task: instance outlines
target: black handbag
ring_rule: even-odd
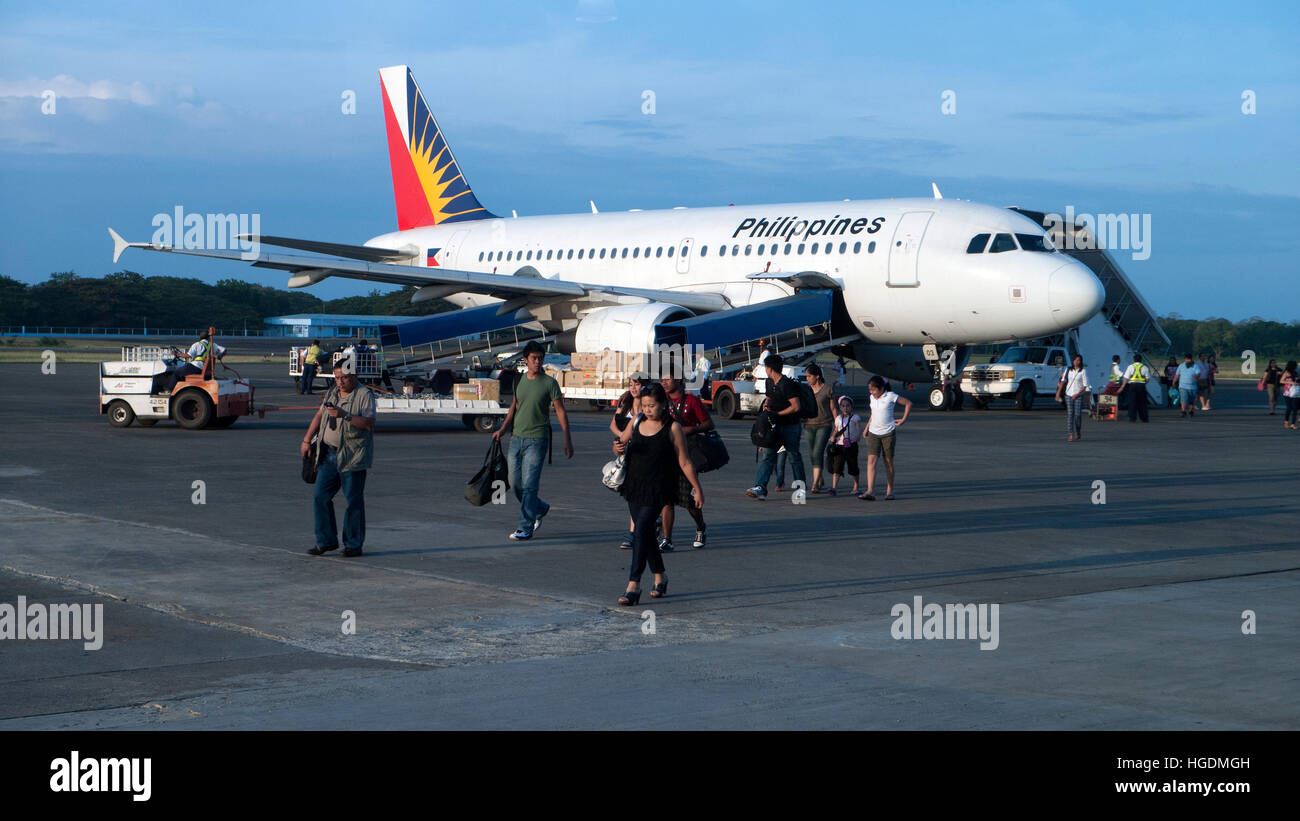
[[[464,496],[469,503],[475,506],[487,505],[492,500],[495,482],[501,481],[505,490],[510,490],[508,478],[508,465],[499,440],[494,437],[481,468],[467,483]]]
[[[687,439],[688,456],[697,474],[701,474],[721,468],[729,462],[729,455],[722,437],[715,431],[709,431],[690,435]]]
[[[315,484],[319,466],[322,460],[323,450],[318,433],[310,443],[308,454],[302,458],[302,466],[301,473],[303,481],[309,484]]]
[[[775,418],[771,412],[765,410],[758,413],[751,431],[751,440],[754,445],[764,448],[773,448],[778,446],[780,442],[776,429]]]

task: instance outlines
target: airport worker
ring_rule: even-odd
[[[1114,355],[1112,359],[1112,363],[1110,367],[1109,382],[1116,383],[1122,381],[1123,369],[1121,363],[1121,359],[1120,355]]]
[[[376,403],[373,391],[358,382],[356,374],[341,361],[333,366],[334,385],[329,388],[301,443],[300,452],[304,458],[308,455],[313,437],[320,431],[323,452],[314,487],[315,546],[306,552],[318,556],[340,547],[333,498],[341,489],[346,500],[342,536],[344,557],[361,557],[365,535],[364,491],[367,473],[373,463],[373,434],[376,418]]]
[[[1147,385],[1150,379],[1150,369],[1142,361],[1141,354],[1135,352],[1133,362],[1124,372],[1120,388],[1121,393],[1132,386],[1129,401],[1129,422],[1136,422],[1139,417],[1143,423],[1149,422]]]
[[[518,527],[508,538],[515,541],[530,540],[551,507],[539,497],[540,474],[550,449],[550,411],[553,406],[563,432],[565,456],[571,459],[574,453],[568,420],[558,382],[543,371],[545,350],[537,341],[531,341],[523,348],[527,371],[516,383],[514,397],[502,427],[492,435],[498,442],[508,429],[512,432],[508,453],[509,481],[521,506]]]
[[[1186,353],[1182,364],[1176,369],[1175,376],[1179,393],[1180,413],[1181,418],[1194,416],[1199,368],[1194,364],[1192,353]]]
[[[641,390],[640,397],[642,413],[625,428],[613,446],[614,453],[624,456],[626,473],[620,492],[627,501],[629,512],[635,524],[633,554],[627,587],[617,603],[624,606],[636,605],[640,598],[640,579],[648,563],[656,583],[649,595],[653,598],[666,597],[668,585],[663,557],[655,542],[655,521],[663,507],[678,496],[679,476],[684,475],[693,492],[695,506],[703,508],[704,495],[690,458],[681,425],[674,421],[668,409],[668,396],[661,384],[653,383]]]
[[[302,373],[300,380],[300,394],[313,395],[314,380],[318,371],[319,359],[323,352],[317,339],[314,339],[304,353]]]
[[[1068,441],[1076,441],[1081,439],[1081,426],[1084,406],[1092,389],[1082,357],[1077,354],[1073,357],[1072,367],[1063,372],[1059,381],[1056,396],[1057,401],[1062,401],[1063,393],[1067,412]]]
[[[806,380],[813,393],[817,415],[810,419],[805,420],[803,424],[813,476],[812,493],[824,493],[823,475],[826,464],[826,450],[832,430],[833,418],[835,413],[833,387],[824,380],[822,368],[814,362],[809,364],[805,369]]]
[[[851,398],[846,395],[839,397],[833,422],[833,431],[828,447],[828,455],[830,459],[831,485],[829,492],[831,496],[837,495],[837,481],[847,471],[853,478],[852,494],[857,495],[859,487],[858,443],[862,434],[862,420],[854,411],[854,406]]]
[[[196,342],[191,345],[187,352],[188,361],[177,365],[171,376],[167,391],[171,393],[177,383],[187,376],[202,374],[207,360],[214,352],[218,360],[222,359],[227,351],[225,347],[212,343],[209,332],[204,331]]]
[[[874,374],[869,381],[868,388],[870,396],[870,413],[867,437],[867,450],[868,456],[866,489],[858,498],[865,501],[875,501],[873,489],[878,458],[883,457],[886,468],[887,485],[885,500],[894,500],[894,494],[896,429],[907,421],[912,405],[910,400],[886,389],[885,379]],[[905,408],[902,418],[895,421],[894,414],[896,404],[900,404]]]
[[[709,413],[698,396],[685,392],[683,380],[664,375],[659,382],[664,389],[671,418],[680,425],[684,437],[713,430],[715,425]],[[687,510],[697,527],[692,548],[705,548],[707,527],[701,508],[695,504],[692,494],[692,486],[682,473],[674,498],[665,504],[662,511],[662,538],[657,546],[661,552],[673,552],[672,532],[675,519],[674,505],[681,506]]]
[[[775,429],[778,440],[785,447],[787,459],[791,461],[794,480],[801,483],[806,489],[806,478],[799,448],[802,430],[800,411],[800,389],[794,380],[783,375],[784,359],[779,354],[769,353],[764,360],[767,378],[764,408],[776,416]],[[754,486],[747,490],[747,496],[761,501],[766,499],[766,488],[777,462],[777,448],[765,448],[758,469]]]

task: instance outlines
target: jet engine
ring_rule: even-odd
[[[574,334],[574,350],[596,352],[606,349],[629,352],[651,352],[655,350],[655,325],[692,317],[695,313],[683,307],[667,303],[652,302],[640,304],[607,307],[594,310],[583,317]]]

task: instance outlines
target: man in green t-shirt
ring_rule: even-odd
[[[516,382],[514,398],[502,427],[493,435],[498,441],[508,429],[513,431],[508,453],[509,480],[521,505],[519,526],[508,538],[522,542],[531,538],[550,508],[538,495],[541,470],[550,448],[550,410],[553,405],[564,435],[564,450],[567,458],[573,458],[574,451],[561,391],[556,380],[543,372],[544,348],[534,340],[523,349],[528,372]]]

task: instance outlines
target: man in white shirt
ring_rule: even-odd
[[[209,333],[205,331],[195,343],[188,348],[187,355],[190,361],[176,365],[166,392],[171,393],[177,383],[189,375],[196,374],[202,374],[209,356],[215,352],[216,358],[220,361],[227,349],[211,342]]]
[[[1084,405],[1092,390],[1082,357],[1076,354],[1073,358],[1072,367],[1063,371],[1059,380],[1056,395],[1057,401],[1062,401],[1062,393],[1067,410],[1067,419],[1068,441],[1076,441],[1081,438],[1081,425]]]
[[[876,501],[873,492],[878,457],[883,456],[885,462],[887,479],[886,500],[894,500],[893,488],[895,475],[894,460],[896,429],[907,421],[912,405],[911,401],[885,389],[885,381],[881,376],[875,375],[870,378],[868,387],[870,395],[870,416],[866,438],[868,455],[866,489],[858,498],[865,501]],[[896,403],[904,407],[903,417],[895,422],[894,411]]]

